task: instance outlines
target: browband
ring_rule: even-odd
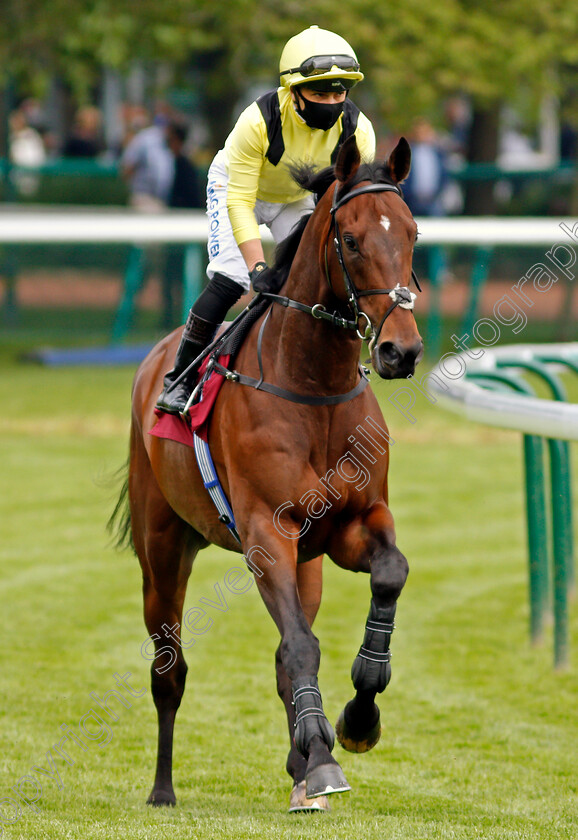
[[[370,184],[352,191],[344,196],[339,201],[335,201],[337,190],[335,192],[333,205],[330,212],[333,213],[351,199],[359,195],[372,192],[380,192],[391,191],[396,193],[402,198],[402,193],[398,186],[387,184]]]

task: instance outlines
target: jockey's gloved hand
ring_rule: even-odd
[[[262,292],[271,291],[270,284],[272,271],[264,261],[259,261],[248,274],[253,288],[257,292]]]

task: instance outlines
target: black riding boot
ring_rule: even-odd
[[[195,303],[189,313],[177,352],[173,369],[164,376],[164,388],[157,402],[157,408],[171,414],[179,414],[184,411],[195,382],[198,366],[192,367],[173,388],[173,384],[195,359],[210,343],[219,325],[223,320],[229,309],[243,293],[243,286],[220,274],[215,274]]]
[[[191,368],[183,378],[173,387],[175,380],[182,374],[209,343],[213,337],[218,325],[204,320],[191,311],[187,320],[176,355],[173,369],[164,376],[164,388],[157,402],[157,408],[169,413],[178,414],[183,412],[192,390],[198,368]]]

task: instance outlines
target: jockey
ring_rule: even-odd
[[[185,325],[173,368],[164,378],[164,388],[157,403],[159,409],[175,414],[183,412],[194,384],[196,370],[192,369],[175,386],[170,387],[210,342],[229,309],[255,282],[266,266],[258,225],[267,224],[276,243],[283,240],[303,215],[313,210],[313,197],[294,182],[289,171],[290,165],[303,162],[323,168],[334,162],[340,145],[353,132],[363,159],[370,163],[375,157],[375,134],[370,121],[348,98],[349,90],[364,78],[354,51],[345,39],[332,32],[312,26],[289,39],[283,50],[280,61],[280,88],[263,95],[243,112],[209,168],[207,190],[207,211],[209,222],[207,285],[191,309]]]

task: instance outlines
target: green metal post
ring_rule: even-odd
[[[16,97],[13,79],[9,77],[5,85],[4,92],[4,107],[2,117],[2,122],[0,128],[1,133],[0,154],[1,164],[0,173],[3,179],[3,185],[4,201],[8,203],[14,201],[14,185],[12,175],[12,163],[10,155],[10,115],[15,106]]]
[[[570,537],[570,544],[568,550],[567,579],[569,594],[574,591],[576,583],[575,554],[574,544],[573,499],[572,466],[570,447],[570,443],[565,441],[566,454],[563,460],[567,467],[566,483],[568,488],[568,496],[569,504],[566,506],[568,519],[566,527],[566,531]],[[548,350],[547,346],[537,356],[538,361],[547,364],[555,364],[564,366],[574,373],[578,374],[578,360],[574,360],[567,357],[557,355],[553,352]]]
[[[116,314],[112,332],[112,343],[119,343],[126,335],[130,326],[134,309],[134,298],[143,285],[144,275],[144,253],[141,247],[132,246],[129,253],[124,279],[124,285],[122,297]]]
[[[573,577],[573,524],[570,445],[568,441],[549,439],[552,524],[552,550],[553,569],[552,573],[554,624],[554,658],[556,667],[564,667],[568,662],[568,593]],[[499,367],[515,367],[527,370],[542,378],[550,388],[554,401],[566,401],[566,392],[559,380],[537,360],[530,361],[502,358],[497,363]]]
[[[538,644],[543,640],[544,618],[548,611],[549,601],[548,523],[545,493],[544,458],[543,440],[539,437],[531,435],[523,435],[523,442],[525,469],[526,513],[529,563],[528,570],[530,609],[530,631],[532,644]]]
[[[488,278],[493,250],[493,246],[481,246],[477,248],[474,263],[471,274],[470,285],[470,296],[467,310],[462,325],[462,334],[471,335],[478,316],[480,298],[484,286]]]
[[[198,243],[192,243],[186,246],[184,264],[183,289],[183,300],[182,317],[183,323],[185,323],[191,307],[200,294],[203,288],[203,258],[204,248]]]
[[[4,107],[0,129],[1,133],[0,154],[0,178],[4,201],[8,203],[14,201],[15,197],[14,183],[10,153],[10,133],[9,118],[15,104],[15,93],[13,80],[9,77],[4,89]],[[2,315],[2,321],[9,325],[17,324],[19,319],[19,311],[16,293],[18,267],[13,245],[8,244],[0,250],[0,275],[4,275],[5,287],[4,305]]]
[[[426,351],[429,357],[436,360],[441,356],[442,340],[441,293],[445,261],[443,250],[438,246],[431,246],[428,261],[428,271],[430,282],[430,295],[426,334]]]
[[[14,246],[6,245],[5,249],[0,249],[0,275],[4,275],[5,287],[4,304],[2,312],[2,323],[13,326],[19,323],[20,313],[16,291],[18,267],[14,250]]]
[[[544,453],[543,438],[531,435],[523,435],[525,478],[526,521],[528,545],[528,568],[530,615],[530,634],[533,645],[539,643],[543,636],[544,622],[550,601],[549,592],[549,542],[548,521],[545,492]],[[526,383],[513,375],[502,371],[468,373],[468,379],[503,384],[521,393],[532,395],[533,391]]]
[[[553,563],[552,576],[554,623],[554,663],[556,668],[561,668],[567,665],[569,660],[568,620],[568,592],[573,564],[573,524],[570,449],[568,441],[553,439],[548,439],[550,466],[552,541],[552,559]],[[566,401],[566,393],[558,379],[537,360],[528,361],[512,358],[502,357],[495,362],[498,369],[517,368],[529,371],[540,377],[549,387],[555,401]]]
[[[567,484],[567,466],[565,441],[549,439],[551,470],[551,498],[553,533],[553,551],[554,567],[553,582],[554,604],[554,656],[556,668],[562,668],[568,665],[569,657],[568,626],[568,588],[567,571],[571,548],[570,534],[567,527],[569,498]]]

